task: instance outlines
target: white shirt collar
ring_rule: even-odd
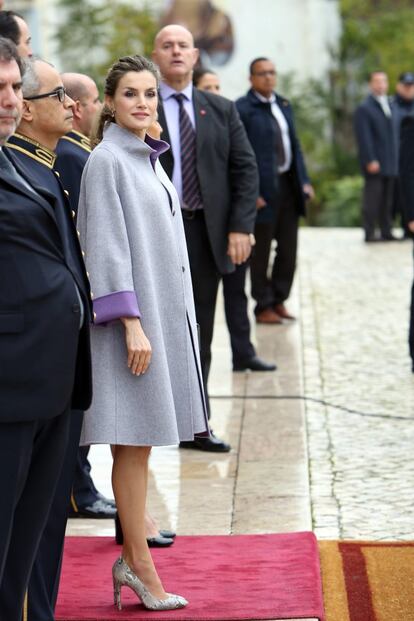
[[[266,103],[275,103],[276,101],[276,97],[274,93],[273,92],[269,98],[267,98],[265,97],[256,91],[254,89],[253,92],[255,95],[261,102]]]
[[[174,89],[165,83],[161,81],[159,88],[160,95],[162,100],[164,101],[172,97],[177,93],[181,93],[190,101],[192,101],[193,95],[193,86],[191,82],[183,89],[180,92]]]

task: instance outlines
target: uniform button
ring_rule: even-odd
[[[65,189],[64,188],[64,192],[66,196],[69,196],[69,192]]]
[[[88,271],[86,271],[86,274],[89,279],[90,275]]]
[[[84,250],[81,250],[82,255],[83,259],[86,255],[86,254]]]
[[[75,219],[76,215],[76,213],[73,209],[71,212],[71,214],[73,219]]]
[[[182,271],[184,274],[185,270],[185,268],[183,265],[182,267]]]
[[[175,211],[174,209],[172,212],[172,216],[174,217],[176,212]]]
[[[95,299],[94,298],[94,294],[91,290],[90,295],[91,300]]]
[[[56,171],[54,171],[56,176],[59,177],[60,177],[60,173],[59,172],[55,170]]]
[[[77,234],[79,238],[80,236],[81,235],[79,230],[77,228]]]
[[[73,304],[72,309],[73,313],[78,314],[80,313],[80,305],[78,303],[74,303],[76,304]]]
[[[97,316],[95,311],[94,313],[93,311],[93,320],[96,321]]]

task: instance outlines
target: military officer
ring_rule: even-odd
[[[23,87],[23,114],[16,133],[8,139],[5,150],[24,172],[26,177],[32,181],[34,185],[43,187],[51,203],[55,204],[55,212],[60,232],[74,225],[75,212],[71,209],[67,190],[61,184],[59,172],[55,169],[56,155],[55,151],[58,140],[72,128],[74,101],[66,95],[61,77],[55,68],[41,60],[28,60],[26,64],[26,75]],[[76,459],[83,416],[83,412],[74,409],[71,414],[70,434],[63,465],[46,527],[44,531],[30,579],[28,591],[27,615],[28,621],[53,621],[60,573],[60,567],[70,494]],[[73,259],[68,268],[73,272],[81,270],[85,274],[82,258],[77,256],[76,239],[69,236],[63,238],[66,252]],[[85,304],[79,295],[79,310],[85,314],[84,321],[88,321]]]
[[[59,139],[56,149],[57,158],[55,164],[55,168],[59,173],[62,184],[69,193],[68,198],[72,209],[76,214],[78,203],[81,177],[83,169],[91,151],[89,136],[95,119],[101,107],[97,86],[91,78],[83,74],[73,73],[65,73],[60,76],[67,93],[74,103],[72,110],[73,114],[72,129]],[[116,513],[115,502],[106,498],[97,490],[91,476],[91,466],[88,460],[89,447],[79,447],[76,462],[72,491],[70,499],[69,517],[96,518],[114,518]]]

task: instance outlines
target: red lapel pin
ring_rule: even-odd
[[[200,109],[200,115],[205,116],[206,114],[206,110],[204,109]]]

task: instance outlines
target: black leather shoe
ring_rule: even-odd
[[[168,547],[173,544],[176,533],[172,531],[164,530],[159,530],[159,536],[155,537],[147,537],[147,543],[149,547]],[[120,521],[118,514],[116,514],[115,519],[115,540],[118,545],[122,545],[124,540],[123,533]],[[169,535],[167,538],[167,534]]]
[[[255,371],[263,372],[268,371],[275,371],[278,367],[273,363],[269,363],[263,360],[257,356],[253,356],[244,362],[240,362],[234,363],[233,368],[235,372],[248,370]]]
[[[180,442],[179,447],[185,449],[191,449],[204,451],[211,452],[218,452],[223,453],[231,451],[231,446],[227,443],[220,439],[214,436],[215,435],[211,432],[211,437],[197,437],[192,441],[184,441]]]
[[[147,543],[149,547],[153,547],[160,548],[167,547],[171,546],[174,542],[174,538],[166,538],[161,536],[157,536],[159,537],[147,538]]]
[[[95,501],[87,505],[77,505],[77,511],[71,506],[68,517],[74,518],[106,519],[115,518],[116,513],[116,509],[113,503],[109,501],[106,498],[102,497],[95,500]]]

